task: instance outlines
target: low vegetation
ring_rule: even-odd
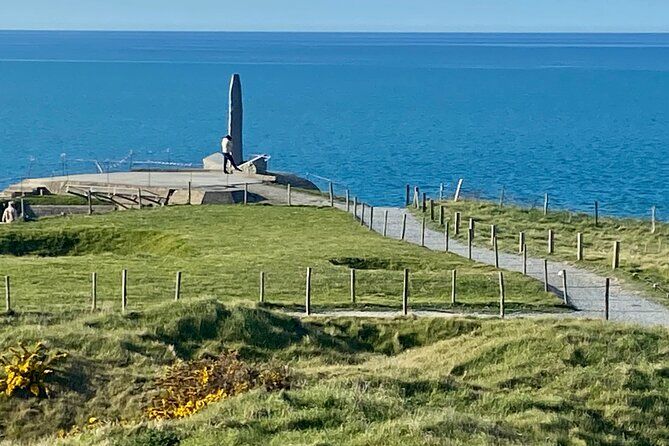
[[[669,442],[669,334],[664,330],[641,329],[598,321],[442,319],[401,319],[389,320],[330,318],[300,320],[256,306],[226,306],[212,299],[172,305],[165,304],[135,315],[95,314],[45,328],[34,325],[0,329],[0,344],[36,338],[71,353],[58,370],[60,382],[50,399],[0,398],[2,433],[8,439],[42,437],[40,445],[168,445],[321,444],[344,445],[373,444],[403,445],[550,444],[660,445]],[[290,368],[291,385],[268,389],[262,385],[207,405],[193,415],[170,421],[150,421],[144,409],[156,395],[156,380],[181,361],[201,365],[233,349],[239,354],[233,359],[257,369],[274,363]],[[59,429],[63,438],[55,439]]]
[[[121,270],[128,270],[128,311],[139,311],[174,298],[175,273],[182,270],[181,298],[187,300],[203,297],[217,297],[228,303],[258,301],[259,273],[265,272],[267,303],[283,309],[302,311],[304,302],[305,269],[313,267],[312,302],[315,311],[352,307],[349,295],[349,268],[358,268],[356,308],[400,310],[404,267],[411,270],[411,305],[415,308],[451,309],[450,270],[458,269],[458,293],[455,310],[494,312],[497,305],[498,287],[494,268],[473,263],[454,255],[435,252],[380,236],[356,224],[350,215],[333,209],[260,206],[185,206],[119,212],[105,215],[61,217],[0,227],[0,274],[11,276],[13,308],[17,313],[47,319],[89,310],[91,303],[91,272],[98,273],[97,303],[101,311],[120,311]],[[555,296],[545,293],[540,283],[519,274],[507,274],[506,280],[508,310],[559,311],[562,303]]]
[[[216,402],[241,394],[258,387],[262,387],[267,391],[288,389],[290,385],[286,367],[273,367],[257,368],[242,361],[235,352],[226,352],[215,358],[207,358],[185,362],[181,361],[170,367],[165,374],[156,381],[157,393],[146,411],[149,419],[158,420],[165,420],[189,417]]]
[[[475,243],[489,245],[491,224],[496,225],[499,248],[509,252],[519,252],[519,233],[524,231],[528,255],[570,262],[619,278],[655,297],[662,303],[669,304],[669,225],[657,221],[655,233],[651,233],[651,225],[649,221],[627,218],[599,217],[597,226],[592,214],[575,213],[564,211],[550,211],[544,216],[542,208],[523,208],[506,204],[502,207],[492,202],[476,200],[462,200],[456,203],[451,201],[442,203],[445,207],[445,219],[449,221],[453,230],[454,212],[461,212],[462,230],[457,237],[451,229],[451,236],[466,241],[468,220],[474,218],[476,232]],[[620,267],[612,271],[613,241],[620,241]],[[579,232],[583,234],[584,250],[584,260],[577,262],[576,256],[577,236]],[[554,254],[548,254],[548,230],[554,231]],[[435,214],[438,221],[438,206],[435,206]]]

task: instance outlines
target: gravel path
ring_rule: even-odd
[[[529,316],[603,318],[604,314],[605,277],[563,262],[548,261],[548,282],[551,291],[563,299],[563,282],[561,271],[566,271],[567,281],[567,302],[577,311],[570,313],[556,313],[516,314],[510,313],[508,317]],[[669,309],[634,291],[628,289],[617,280],[611,278],[609,316],[611,320],[646,325],[659,325],[669,327]],[[384,231],[384,213],[388,213],[386,236],[395,239],[401,238],[402,221],[406,214],[406,225],[405,242],[416,244],[421,244],[421,222],[404,208],[374,208],[373,229],[380,234]],[[325,197],[292,191],[292,203],[296,205],[329,206],[329,200]],[[524,269],[522,255],[499,252],[499,265],[502,269],[520,272]],[[445,251],[444,234],[426,227],[425,234],[425,247],[432,250]],[[527,257],[527,275],[543,282],[544,278],[543,258]],[[373,312],[337,311],[321,315],[326,316],[351,316],[390,317],[399,316],[399,312]],[[494,251],[475,245],[472,249],[472,260],[494,266]],[[280,203],[285,204],[285,189],[276,186],[254,185],[252,187],[262,187],[264,193],[270,193]],[[449,252],[468,258],[468,245],[450,238],[449,243]],[[433,311],[414,311],[415,315],[444,317],[465,316],[452,313]],[[369,223],[369,207],[365,207],[365,225]],[[336,207],[346,211],[345,204],[336,202]],[[362,206],[358,206],[356,218],[360,219]],[[491,317],[482,313],[481,317]],[[353,211],[352,204],[349,211]]]
[[[563,298],[562,287],[563,280],[560,271],[566,271],[567,281],[567,302],[577,310],[572,316],[592,318],[602,318],[604,314],[605,277],[569,264],[555,261],[548,261],[548,281],[550,289]],[[609,315],[611,320],[641,324],[669,326],[669,310],[637,292],[627,289],[618,281],[611,279]],[[419,245],[422,222],[404,208],[374,208],[373,230],[383,233],[384,215],[388,211],[387,237],[400,239],[402,221],[405,214],[407,220],[405,241]],[[522,255],[499,252],[499,265],[502,269],[520,272],[524,269]],[[427,228],[425,232],[425,245],[428,249],[443,251],[445,247],[445,238],[443,233]],[[543,282],[544,278],[543,259],[527,257],[527,275]],[[474,246],[472,250],[472,260],[494,266],[494,252],[490,249]],[[449,243],[449,252],[468,258],[468,246],[450,238]],[[364,219],[369,220],[368,208]],[[357,217],[361,217],[359,207]]]

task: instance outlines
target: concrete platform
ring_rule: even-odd
[[[39,178],[24,180],[23,185],[24,189],[35,188],[45,184],[64,183],[72,185],[90,184],[96,186],[138,187],[145,188],[187,188],[189,181],[195,187],[199,188],[206,187],[238,187],[247,184],[254,184],[266,181],[273,181],[274,177],[265,175],[225,174],[218,172],[199,170],[192,171],[143,171],[117,172],[98,174],[78,174],[74,175]]]
[[[52,194],[66,194],[71,193],[86,194],[89,190],[98,195],[123,196],[139,195],[140,191],[146,197],[156,197],[168,204],[181,204],[188,203],[190,182],[190,200],[191,204],[233,203],[243,200],[243,190],[249,185],[276,182],[276,176],[236,172],[232,174],[208,170],[181,170],[179,171],[137,171],[94,174],[80,174],[28,179],[7,188],[2,195],[9,198],[25,194],[38,194],[42,192]]]

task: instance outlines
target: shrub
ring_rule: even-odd
[[[228,352],[214,359],[204,359],[186,362],[181,362],[169,368],[164,376],[156,380],[156,386],[159,392],[147,409],[148,418],[158,420],[182,418],[192,415],[212,403],[250,390],[259,387],[263,387],[269,391],[289,388],[289,376],[286,368],[270,367],[255,367],[240,360],[236,352]]]
[[[2,363],[5,376],[0,382],[0,390],[8,396],[15,395],[25,397],[49,397],[50,393],[46,383],[49,376],[53,374],[52,364],[58,360],[64,358],[66,354],[49,352],[48,348],[41,342],[31,349],[27,349],[20,343],[17,348],[9,348],[11,353],[0,356],[0,363]]]

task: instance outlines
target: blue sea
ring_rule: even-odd
[[[245,152],[271,154],[270,168],[334,180],[341,191],[346,186],[362,199],[378,205],[401,204],[406,183],[419,185],[434,197],[442,181],[450,195],[458,178],[465,178],[464,193],[496,198],[503,186],[509,199],[529,205],[540,204],[546,192],[555,206],[588,211],[595,199],[608,214],[648,216],[650,206],[657,205],[660,217],[669,217],[669,34],[438,34],[30,32],[0,31],[0,187],[23,177],[95,170],[94,162],[122,169],[114,162],[132,156],[133,160],[193,163],[217,149],[220,136],[226,133],[227,89],[231,73],[241,73],[245,104]]]

